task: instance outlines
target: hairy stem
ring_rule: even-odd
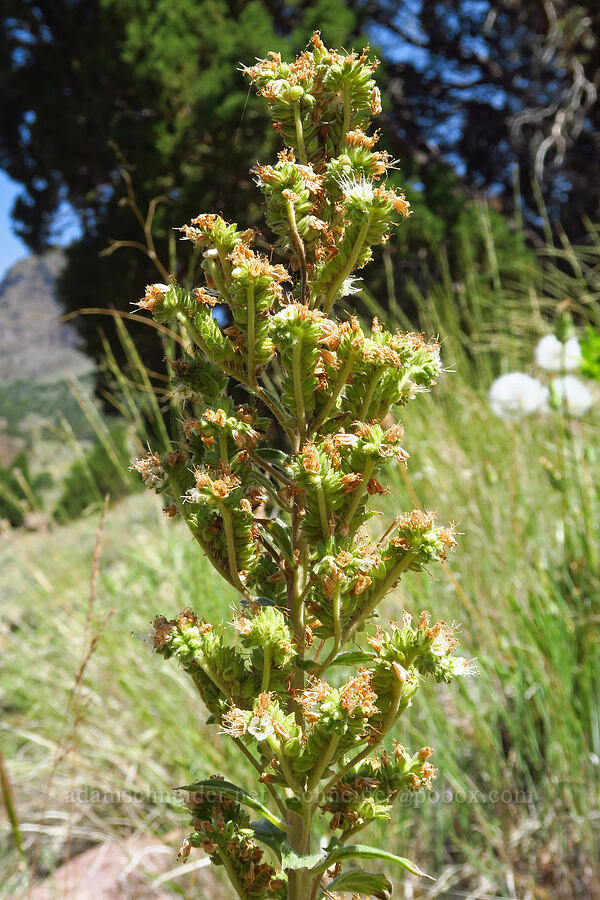
[[[367,417],[375,389],[381,376],[380,372],[376,370],[369,381],[358,417],[359,421],[367,421]]]
[[[259,761],[254,757],[243,743],[240,738],[233,737],[232,739],[236,745],[256,770],[259,774],[263,775],[263,767]],[[288,811],[286,807],[277,793],[273,785],[268,782],[263,782],[270,794],[284,820],[286,818]]]
[[[318,484],[316,489],[318,501],[320,520],[324,539],[327,539],[330,533],[329,522],[327,514],[326,500],[323,488],[321,484]]]
[[[231,577],[235,586],[242,594],[247,595],[247,591],[240,579],[237,566],[237,554],[236,550],[232,516],[230,511],[224,503],[219,503],[219,509],[221,513],[224,525]]]
[[[353,271],[360,255],[371,223],[368,221],[361,227],[345,266],[341,270],[335,278],[326,294],[323,309],[326,315],[328,315],[340,289],[343,283],[346,279]]]
[[[366,489],[375,465],[375,461],[369,460],[365,465],[362,480],[358,488],[354,492],[347,511],[345,515],[345,523],[349,526],[354,516]]]
[[[292,200],[287,200],[287,214],[291,232],[299,263],[301,279],[301,300],[303,304],[308,305],[308,299],[309,287],[307,265],[305,250],[303,241],[298,231],[297,226],[294,206]]]
[[[231,858],[227,854],[219,848],[218,852],[226,870],[229,878],[238,896],[243,900],[248,900],[249,895],[248,895],[239,879]]]
[[[297,147],[301,164],[307,165],[307,156],[304,141],[303,128],[299,101],[295,101],[293,104],[294,118],[297,142]]]
[[[229,289],[225,282],[221,269],[215,260],[209,259],[209,270],[212,278],[223,300],[229,303]]]
[[[407,552],[403,558],[388,574],[383,580],[381,584],[369,599],[365,606],[356,610],[353,614],[344,631],[343,638],[344,642],[348,641],[356,631],[366,620],[372,613],[379,603],[410,564],[414,555],[413,550]]]
[[[222,430],[219,435],[219,444],[221,457],[223,464],[228,464],[227,436]]]
[[[255,313],[254,290],[254,283],[247,286],[247,314],[248,318],[247,327],[247,355],[248,377],[251,386],[256,386],[255,339]]]
[[[346,140],[349,129],[351,109],[350,100],[350,92],[347,78],[344,84],[343,99],[343,104],[344,108],[342,130],[340,145],[340,153],[343,153],[346,145]]]
[[[293,348],[292,365],[292,373],[297,416],[298,436],[298,447],[301,447],[304,442],[306,432],[305,423],[305,412],[301,369],[302,351],[302,341],[296,341]]]
[[[340,394],[346,384],[354,362],[354,355],[351,353],[346,361],[342,366],[339,371],[332,393],[323,407],[309,430],[309,437],[317,431],[329,417],[331,412],[334,408]]]
[[[354,768],[368,756],[373,750],[373,746],[381,743],[396,721],[398,717],[400,704],[402,697],[402,684],[398,679],[394,679],[392,686],[392,697],[389,708],[383,720],[375,742],[369,741],[366,747],[352,758],[329,780],[321,793],[321,797],[326,796],[329,791],[336,785],[345,774]]]
[[[262,386],[258,385],[253,389],[256,394],[271,411],[285,431],[293,447],[294,439],[293,433],[289,425],[288,418],[280,406]]]
[[[261,687],[261,692],[267,692],[269,688],[272,660],[272,647],[268,644],[264,647],[263,658],[263,667]]]
[[[221,368],[223,372],[243,384],[247,384],[240,375],[234,368],[224,361],[220,360],[216,360],[214,354],[211,353],[202,336],[194,324],[184,313],[178,312],[176,315],[177,320],[181,323],[190,338],[205,355],[208,360],[213,362]]]
[[[183,488],[178,487],[177,492],[178,496],[175,499],[175,504],[180,514],[192,532],[194,538],[201,548],[211,564],[222,577],[233,587],[237,586],[234,582],[228,569],[212,554],[196,528],[189,526],[187,511],[185,507],[186,505],[180,497]],[[174,475],[171,473],[171,479],[174,483]]]
[[[309,780],[307,786],[307,793],[311,793],[318,785],[323,775],[334,756],[339,744],[340,736],[336,734],[333,734],[321,760],[317,763]]]

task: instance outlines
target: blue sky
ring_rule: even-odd
[[[14,235],[10,214],[12,206],[19,189],[18,185],[10,180],[4,172],[0,171],[0,280],[7,270],[18,260],[28,255],[30,251],[22,241]]]
[[[15,234],[10,215],[15,198],[19,192],[20,186],[0,170],[0,281],[4,276],[6,272],[13,264],[31,253],[30,249]],[[81,234],[80,225],[72,208],[65,202],[60,205],[54,218],[54,226],[52,230],[51,241],[54,245],[66,246]]]

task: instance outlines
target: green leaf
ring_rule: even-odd
[[[274,599],[263,596],[257,596],[252,598],[252,599],[262,607],[278,607],[280,604]],[[242,605],[247,605],[248,602]]]
[[[375,655],[371,652],[363,651],[348,651],[338,654],[328,665],[332,666],[349,665],[347,666],[364,665],[373,661]]]
[[[301,802],[295,797],[290,797],[285,799],[285,804],[288,809],[293,812],[300,814],[304,811]]]
[[[275,465],[281,468],[285,468],[289,463],[289,456],[285,452],[275,448],[269,447],[261,447],[253,450],[253,455],[259,459],[271,465]]]
[[[284,869],[289,869],[293,870],[302,869],[313,869],[323,858],[321,853],[300,856],[291,848],[286,841],[281,846],[281,855],[282,865]]]
[[[176,789],[204,795],[207,799],[211,797],[218,798],[222,797],[233,800],[261,813],[267,820],[277,827],[285,831],[287,828],[286,823],[282,821],[257,799],[240,787],[229,782],[216,779],[207,779],[188,785],[182,786]]]
[[[431,878],[427,874],[422,871],[418,866],[407,859],[396,855],[379,848],[362,845],[352,845],[338,848],[330,853],[316,866],[314,870],[317,874],[324,871],[334,864],[343,860],[357,857],[363,859],[371,859],[376,858],[395,863],[413,874],[423,877]]]
[[[389,900],[393,887],[391,883],[386,876],[379,874],[368,873],[356,868],[352,868],[339,876],[326,886],[328,891],[355,892],[363,893],[380,900]]]
[[[264,818],[256,822],[250,822],[250,826],[254,833],[255,838],[274,852],[281,863],[281,847],[286,838],[286,833],[266,819]]]
[[[317,663],[312,659],[295,659],[294,662],[297,668],[301,669],[303,671],[309,671],[318,667],[318,663]]]
[[[290,564],[294,565],[293,549],[290,530],[284,521],[279,518],[262,520],[261,523],[265,530],[275,538],[281,551],[285,555],[287,560]]]

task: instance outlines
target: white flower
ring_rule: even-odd
[[[344,176],[340,178],[338,183],[346,200],[352,200],[369,204],[374,200],[374,188],[373,183],[362,175],[360,179]]]
[[[478,674],[476,666],[474,664],[474,660],[468,659],[464,657],[450,657],[449,662],[449,669],[454,676],[461,676],[476,675]]]
[[[272,318],[282,321],[288,321],[297,318],[297,311],[293,303],[289,305],[284,307],[278,312]]]
[[[502,376],[495,380],[490,389],[489,400],[492,411],[500,418],[515,421],[546,408],[549,393],[548,389],[536,379],[524,373],[516,371]]]
[[[538,366],[544,370],[553,372],[572,371],[580,368],[582,361],[580,346],[577,338],[572,337],[563,344],[554,334],[548,334],[539,341],[535,351],[535,360]]]
[[[203,495],[200,490],[196,487],[192,487],[182,496],[183,501],[195,504],[200,504],[204,500]]]
[[[344,297],[359,293],[362,289],[362,279],[350,277],[344,280],[340,293],[340,297]]]
[[[189,401],[197,401],[202,400],[202,394],[194,390],[183,383],[180,382],[175,385],[173,392],[173,398],[176,402],[183,403]]]
[[[251,721],[248,727],[248,733],[252,734],[256,739],[258,741],[262,741],[274,734],[274,729],[271,718],[267,714],[260,717],[254,716]]]
[[[588,388],[581,380],[571,375],[567,375],[562,377],[556,378],[552,381],[552,390],[559,403],[564,403],[569,414],[575,417],[580,417],[584,415],[592,405],[593,400],[591,392]]]

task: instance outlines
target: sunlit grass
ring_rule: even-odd
[[[440,575],[405,579],[387,605],[392,619],[404,608],[460,623],[461,652],[477,657],[478,678],[423,692],[394,735],[412,749],[433,744],[440,775],[431,800],[418,794],[419,814],[410,807],[395,810],[389,830],[379,836],[386,846],[412,858],[439,879],[430,893],[477,890],[490,897],[592,897],[598,878],[598,811],[600,803],[600,651],[598,639],[600,580],[597,539],[600,473],[598,405],[567,441],[557,418],[532,419],[512,427],[493,417],[487,405],[486,392],[498,371],[527,366],[551,305],[569,295],[576,315],[596,322],[598,245],[559,249],[563,262],[575,259],[569,271],[549,266],[543,274],[524,273],[520,284],[497,285],[482,298],[474,281],[456,285],[448,279],[414,298],[425,335],[440,334],[447,372],[436,389],[400,412],[410,458],[407,473],[395,472],[386,512],[403,511],[415,504],[435,509],[442,520],[454,519],[460,532],[459,551]],[[225,740],[204,726],[205,714],[190,683],[176,667],[157,658],[143,639],[156,612],[171,616],[189,604],[206,619],[228,618],[234,592],[216,577],[183,527],[165,519],[151,496],[135,496],[108,510],[94,620],[115,609],[85,673],[83,711],[75,745],[59,764],[45,804],[47,778],[73,720],[68,701],[83,654],[92,556],[100,512],[46,535],[12,535],[0,549],[0,584],[4,614],[0,632],[0,745],[14,792],[16,810],[26,851],[31,852],[45,805],[38,870],[49,871],[64,857],[70,832],[72,853],[92,843],[138,831],[172,835],[173,847],[186,821],[171,794],[173,786],[225,770],[244,785],[245,769]],[[128,344],[129,370],[125,376],[108,356],[122,410],[140,431],[147,421],[158,436],[163,425],[133,347]],[[6,862],[5,897],[25,880],[8,819],[0,832],[0,854]],[[106,798],[110,801],[69,803],[72,790]],[[568,495],[552,485],[562,471]],[[565,535],[573,537],[576,553],[565,553]],[[143,418],[137,410],[144,396],[149,405]],[[387,315],[370,297],[370,312]],[[490,280],[495,281],[490,247]]]

